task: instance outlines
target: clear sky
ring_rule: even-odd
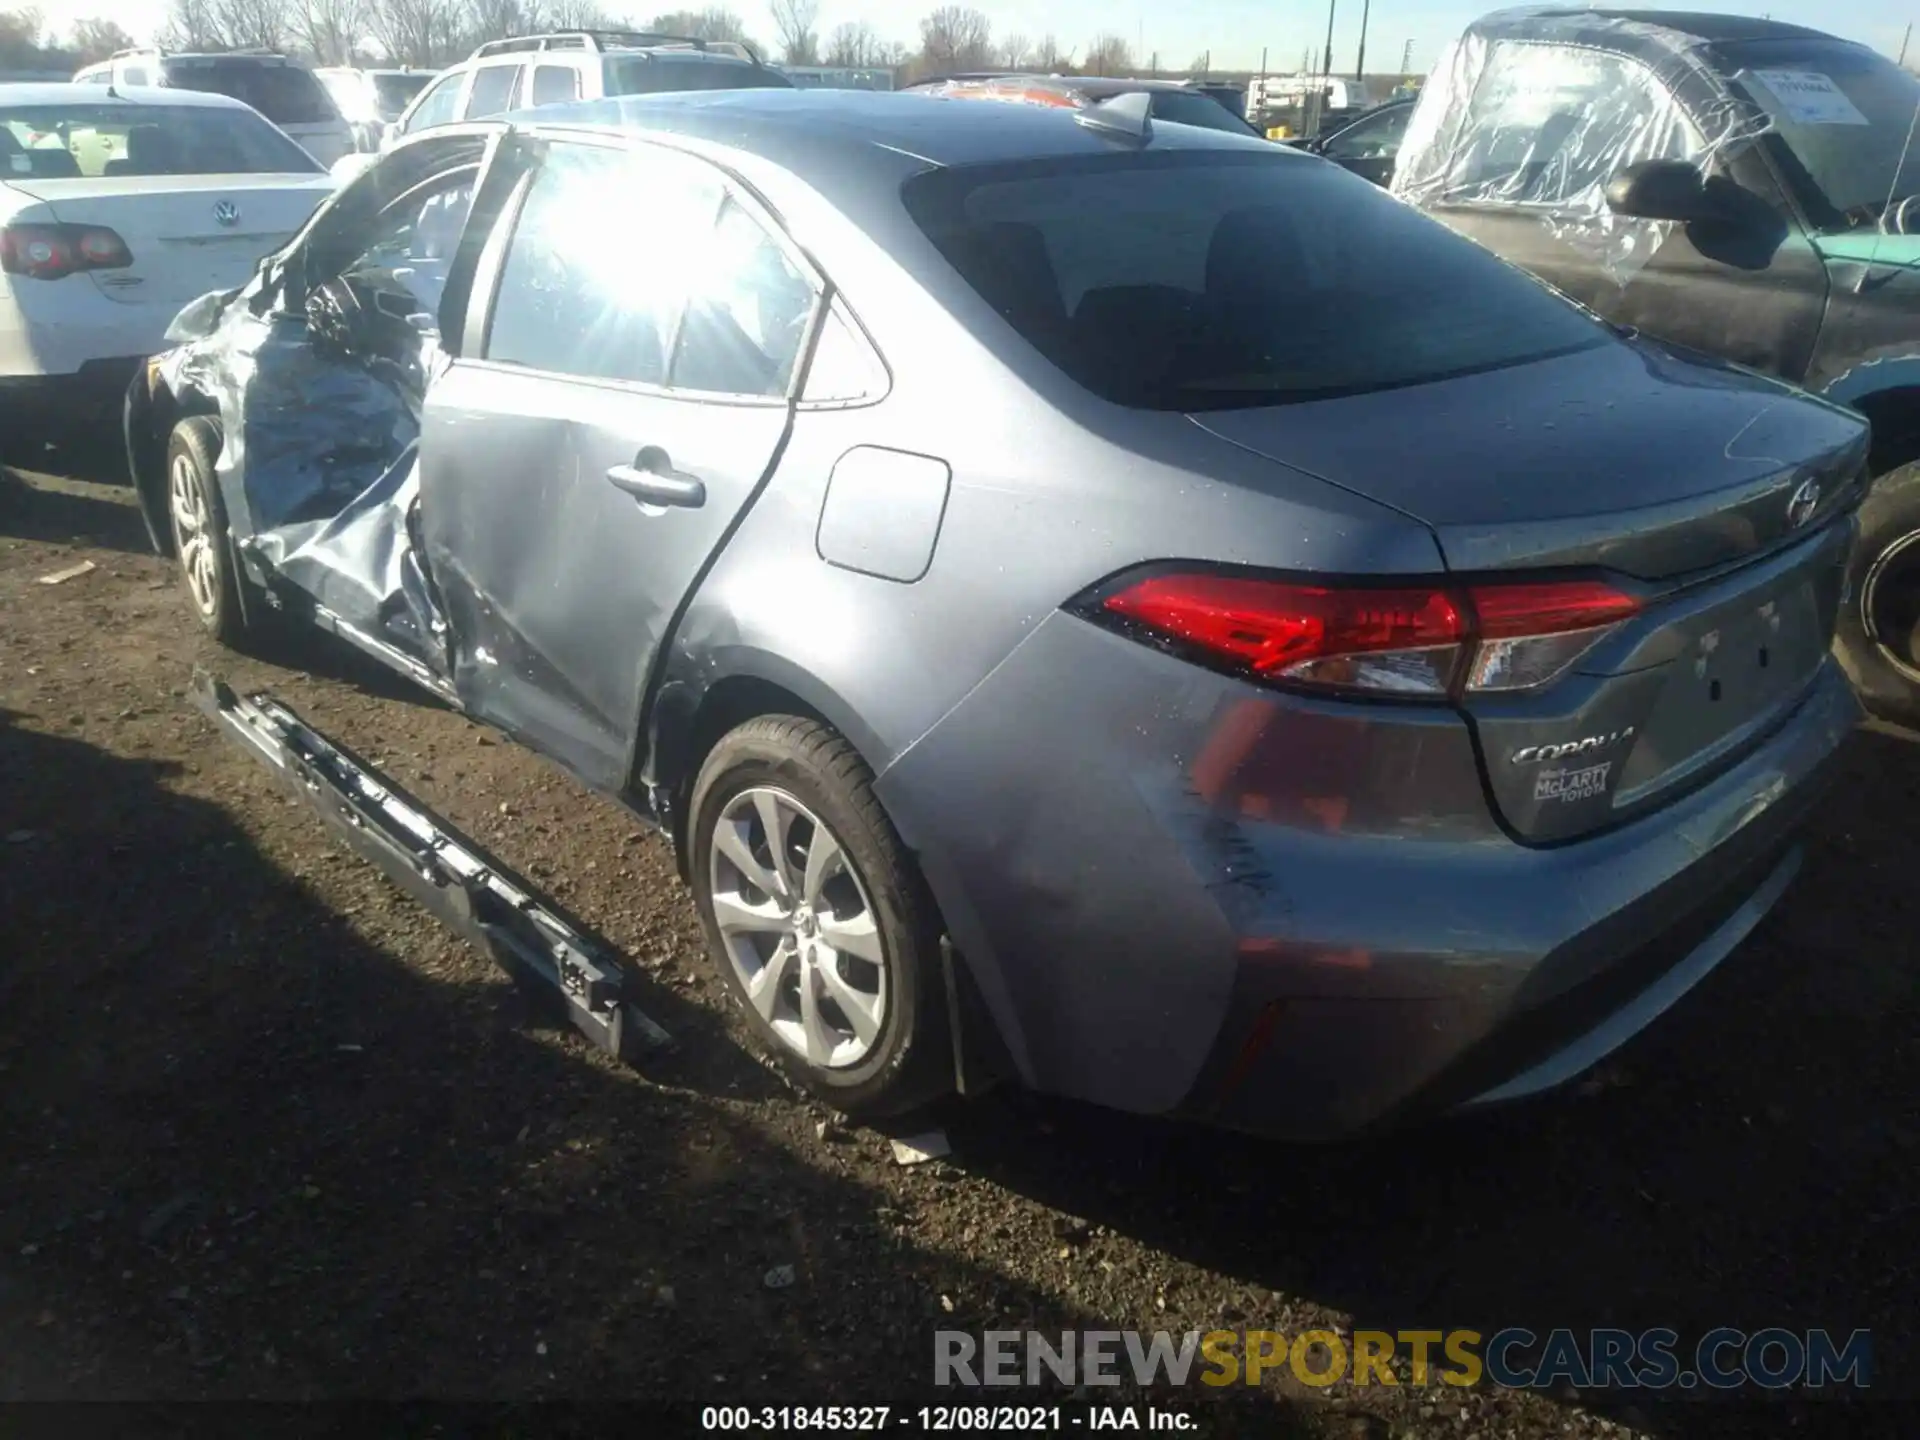
[[[1284,5],[1270,0],[1185,0],[1177,5],[1129,0],[975,0],[975,6],[992,20],[996,34],[1054,35],[1063,49],[1081,50],[1101,32],[1119,33],[1136,46],[1143,64],[1157,50],[1163,68],[1179,68],[1209,49],[1217,69],[1257,68],[1265,46],[1272,70],[1296,69],[1304,52],[1324,44],[1327,11],[1316,0]],[[1765,14],[1874,45],[1891,55],[1898,51],[1907,22],[1920,19],[1920,0],[1693,0],[1679,9]],[[1499,0],[1373,0],[1367,38],[1369,72],[1397,69],[1402,47],[1411,40],[1414,69],[1425,70],[1441,46],[1477,14],[1498,7]],[[917,19],[934,5],[929,0],[819,0],[822,34],[844,20],[865,20],[885,36],[917,44]],[[62,33],[78,17],[94,14],[115,20],[144,40],[164,23],[165,0],[34,0],[52,29]],[[1353,68],[1361,29],[1362,0],[1337,0],[1334,58],[1336,72]],[[764,44],[776,34],[763,0],[738,0],[731,5]],[[641,0],[631,11],[636,20],[676,6],[669,0]],[[620,0],[609,0],[608,11],[618,15],[628,7]],[[0,8],[14,8],[17,0],[0,0]],[[679,0],[695,8],[702,0]]]

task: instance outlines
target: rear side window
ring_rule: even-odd
[[[543,65],[534,68],[530,104],[535,107],[571,101],[579,97],[578,75],[571,67]]]
[[[670,371],[670,382],[678,388],[733,395],[771,397],[787,393],[812,312],[814,290],[756,220],[731,200],[722,211],[712,240],[692,270],[687,308]]]
[[[174,87],[221,94],[243,101],[276,125],[337,123],[341,115],[330,96],[312,73],[299,65],[262,63],[232,59],[173,59],[162,62],[166,83]]]
[[[658,56],[626,56],[607,61],[604,92],[610,96],[647,93],[740,88],[792,88],[791,82],[776,70],[726,59],[665,58]]]
[[[903,197],[914,218],[959,273],[1023,338],[1084,387],[1113,401],[1141,408],[1183,410],[1259,406],[1396,387],[1519,363],[1607,342],[1604,330],[1543,285],[1357,177],[1310,157],[1248,152],[1154,152],[927,172],[907,182]]]
[[[521,70],[519,66],[497,65],[481,68],[475,71],[466,111],[466,118],[479,118],[501,113],[509,108]]]

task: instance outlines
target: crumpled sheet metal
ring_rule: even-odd
[[[1618,216],[1605,203],[1605,183],[1625,165],[1655,157],[1692,159],[1706,171],[1723,150],[1765,134],[1772,122],[1757,111],[1728,102],[1710,117],[1688,116],[1672,98],[1670,90],[1691,73],[1711,74],[1699,39],[1651,22],[1551,5],[1504,9],[1477,20],[1443,52],[1421,94],[1399,152],[1392,192],[1421,208],[1486,204],[1529,207],[1552,236],[1595,260],[1616,283],[1626,285],[1671,232],[1674,223]],[[1608,41],[1632,39],[1633,56],[1608,47]],[[1524,68],[1504,57],[1525,55]]]
[[[422,381],[446,363],[433,336],[422,334],[420,354],[404,363],[333,358],[316,352],[301,321],[253,312],[253,286],[234,297],[207,296],[183,310],[168,335],[181,343],[158,359],[159,375],[177,395],[200,393],[215,402],[224,435],[216,471],[232,535],[241,550],[360,631],[399,646],[437,671],[444,670],[439,634],[444,629],[410,540],[408,516],[418,494],[417,455]]]

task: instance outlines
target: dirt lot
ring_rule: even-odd
[[[0,476],[0,1082],[0,1398],[444,1396],[503,1399],[652,1397],[681,1404],[902,1397],[927,1379],[936,1327],[1534,1327],[1871,1327],[1879,1394],[1911,1393],[1920,1122],[1914,962],[1920,747],[1863,731],[1795,889],[1764,931],[1598,1082],[1551,1103],[1342,1150],[1299,1151],[1004,1093],[948,1114],[953,1160],[902,1169],[876,1134],[842,1131],[739,1048],[664,844],[537,761],[318,641],[294,671],[237,660],[204,644],[120,489]],[[195,663],[276,694],[437,805],[585,918],[652,977],[645,1004],[682,1039],[679,1054],[644,1076],[612,1065],[562,1029],[319,830],[182,698]],[[1896,1410],[1800,1398],[1751,1410],[1615,1396],[1403,1389],[1310,1391],[1293,1383],[1168,1398],[1226,1432],[1328,1436],[1768,1433],[1891,1428]],[[37,580],[85,560],[96,568],[54,586]]]

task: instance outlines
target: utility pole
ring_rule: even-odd
[[[1367,34],[1370,12],[1370,0],[1363,0],[1363,13],[1356,65],[1355,78],[1356,82],[1364,85],[1365,77],[1365,70],[1364,66]]]
[[[1337,0],[1329,0],[1329,10],[1326,43],[1322,52],[1320,72],[1321,82],[1311,111],[1308,135],[1315,138],[1320,132],[1321,119],[1325,108],[1331,75],[1331,54],[1337,9]]]
[[[1904,68],[1910,41],[1912,36],[1913,26],[1911,21],[1906,28],[1901,45],[1897,64]]]
[[[1405,76],[1411,74],[1411,57],[1413,49],[1413,42],[1410,38],[1404,43],[1400,65],[1400,75]]]

